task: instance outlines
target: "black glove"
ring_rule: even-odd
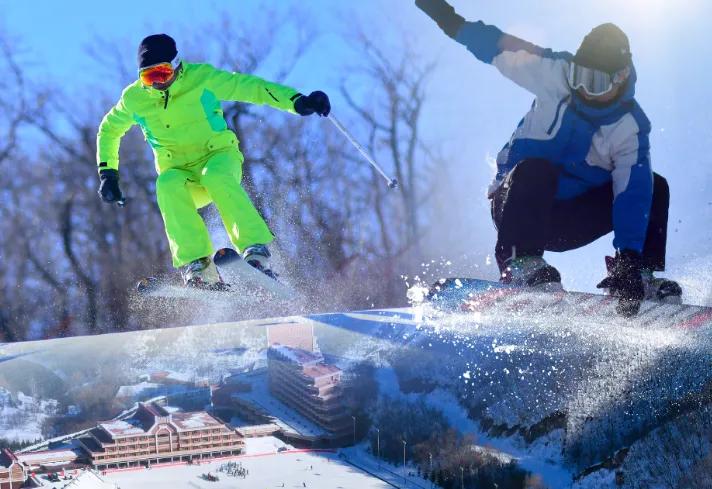
[[[641,303],[645,296],[643,280],[641,275],[642,265],[642,258],[640,253],[630,250],[625,250],[617,252],[609,271],[609,275],[597,285],[597,288],[607,288],[611,294],[619,297],[619,302],[617,306],[617,312],[626,317],[632,317],[638,313]]]
[[[100,186],[98,192],[104,202],[109,203],[117,202],[123,200],[123,196],[119,186],[119,175],[118,170],[111,169],[100,170]]]
[[[306,116],[315,113],[319,114],[321,116],[328,116],[331,108],[328,96],[323,91],[313,91],[309,96],[300,95],[294,102],[294,109],[299,115]]]
[[[414,4],[434,20],[437,24],[449,37],[454,38],[466,20],[455,12],[454,8],[444,0],[416,0]]]

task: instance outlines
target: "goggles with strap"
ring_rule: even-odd
[[[629,66],[613,74],[579,65],[572,62],[569,70],[568,83],[573,90],[583,89],[586,94],[590,96],[599,96],[604,95],[612,91],[616,86],[620,86],[628,79],[631,70]]]
[[[150,87],[154,84],[165,84],[173,77],[181,62],[180,58],[177,54],[171,62],[164,62],[142,68],[139,71],[139,78],[144,86]]]

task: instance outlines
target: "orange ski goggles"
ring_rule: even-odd
[[[171,62],[165,62],[143,68],[139,70],[139,78],[143,85],[149,87],[156,83],[159,84],[165,84],[173,77],[180,64],[180,60],[177,55]]]

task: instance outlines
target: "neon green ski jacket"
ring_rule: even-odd
[[[238,101],[261,105],[265,104],[295,114],[293,103],[300,93],[292,88],[267,81],[255,76],[219,70],[208,64],[193,64],[184,62],[177,78],[167,91],[161,91],[145,86],[138,80],[125,88],[119,101],[103,118],[97,134],[97,163],[100,169],[118,169],[119,161],[118,150],[122,136],[136,123],[140,126],[154,153],[156,168],[159,174],[169,168],[189,167],[198,162],[203,161],[213,153],[229,147],[236,147],[239,143],[235,134],[227,128],[220,101]]]

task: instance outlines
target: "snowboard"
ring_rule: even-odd
[[[291,286],[277,279],[265,274],[246,263],[234,249],[224,248],[216,252],[213,259],[225,284],[215,290],[184,286],[179,280],[150,277],[142,279],[137,285],[137,290],[140,295],[151,297],[163,297],[205,300],[225,299],[230,296],[243,295],[248,291],[272,298],[286,301],[296,298],[298,294]]]
[[[440,311],[475,313],[486,315],[497,315],[501,317],[528,318],[535,319],[539,317],[567,317],[573,320],[581,320],[590,319],[598,322],[603,321],[623,324],[627,321],[639,325],[661,325],[692,329],[712,324],[712,307],[647,300],[641,303],[638,313],[630,318],[622,317],[616,309],[618,298],[609,295],[570,291],[565,291],[559,286],[548,289],[522,287],[474,278],[449,278],[439,280],[417,299],[413,301],[414,305],[427,304]]]

